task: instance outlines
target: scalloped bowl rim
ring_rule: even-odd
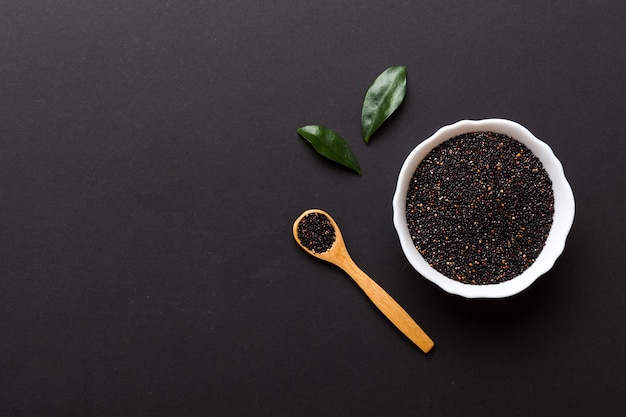
[[[468,298],[502,298],[514,295],[526,289],[542,275],[551,269],[565,248],[566,239],[574,220],[575,208],[573,192],[566,178],[562,165],[549,146],[535,136],[523,126],[510,120],[502,119],[484,119],[482,120],[464,120],[442,127],[412,150],[404,162],[400,171],[393,200],[393,222],[406,258],[418,273],[449,293]],[[406,196],[410,180],[420,162],[434,148],[441,143],[458,135],[478,131],[490,131],[508,135],[527,146],[541,161],[553,184],[554,200],[554,214],[553,223],[542,252],[531,266],[520,275],[510,280],[495,284],[479,285],[465,284],[446,277],[428,264],[415,248],[408,229],[406,217]]]

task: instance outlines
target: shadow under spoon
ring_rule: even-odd
[[[435,344],[430,338],[399,304],[381,287],[358,267],[349,255],[339,228],[336,223],[329,214],[322,210],[316,209],[311,209],[302,213],[295,221],[293,227],[293,234],[296,241],[306,252],[315,257],[336,265],[348,274],[359,286],[382,313],[406,336],[425,353],[429,352]]]

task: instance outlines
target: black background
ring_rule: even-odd
[[[624,243],[626,64],[626,4],[622,1],[270,1],[154,0],[148,1],[0,0],[0,416],[298,416],[625,415],[626,354],[626,247]],[[549,144],[562,162],[576,198],[576,217],[565,251],[553,269],[522,294],[505,300],[466,300],[447,294],[418,275],[405,260],[392,224],[391,201],[400,165],[411,150],[440,127],[460,120],[492,117],[515,119]],[[291,223],[303,211],[314,206],[329,211],[341,227],[353,258],[414,317],[437,343],[427,356],[396,331],[342,271],[306,255],[292,240]],[[365,92],[378,73],[395,64],[408,67],[408,91],[402,107],[366,146],[360,136],[360,111]],[[363,168],[362,177],[317,155],[295,130],[306,124],[324,124],[347,139]]]

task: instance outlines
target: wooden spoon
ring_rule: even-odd
[[[425,353],[429,352],[435,344],[401,306],[381,287],[358,267],[349,255],[339,227],[329,214],[320,209],[311,209],[302,213],[295,221],[293,227],[293,234],[296,241],[306,252],[315,257],[334,264],[346,272],[359,286],[382,313],[406,336]],[[298,230],[298,226],[306,216],[313,213],[318,213],[326,216],[334,230],[335,237],[327,250],[322,246],[322,252],[309,241],[302,242]],[[318,238],[324,240],[323,236]]]

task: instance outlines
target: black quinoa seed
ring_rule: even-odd
[[[302,218],[297,227],[297,234],[300,241],[304,247],[316,253],[323,253],[329,251],[336,239],[335,231],[330,221],[327,216],[321,213],[309,213]]]
[[[530,267],[542,251],[553,221],[554,199],[551,180],[540,161],[525,145],[506,135],[490,132],[473,132],[451,138],[430,151],[417,168],[410,182],[406,202],[406,214],[409,230],[417,250],[430,265],[447,277],[466,284],[485,285],[510,280]]]

